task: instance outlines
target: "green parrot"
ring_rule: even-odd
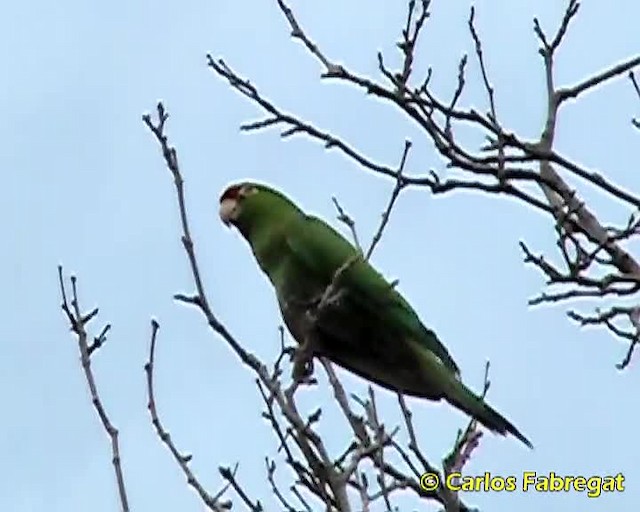
[[[411,396],[437,401],[443,399],[474,418],[491,431],[504,435],[511,434],[532,449],[531,443],[516,427],[462,383],[457,364],[433,331],[423,325],[416,312],[397,290],[341,235],[321,219],[306,214],[282,193],[262,184],[245,182],[228,186],[220,196],[219,216],[225,225],[236,227],[249,244],[260,267],[274,286],[280,310],[287,328],[301,347],[305,345],[312,355],[323,356],[350,371],[385,388]],[[327,290],[336,290],[327,298]]]

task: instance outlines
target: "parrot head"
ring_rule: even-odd
[[[259,192],[256,186],[250,183],[242,183],[228,186],[221,195],[219,201],[219,215],[223,223],[228,227],[237,222],[246,206],[246,199]]]
[[[265,185],[251,182],[243,182],[228,186],[222,193],[219,200],[219,215],[222,222],[228,227],[235,226],[245,236],[259,226],[276,225],[284,220],[288,214],[300,213],[298,207],[289,199],[281,193]]]

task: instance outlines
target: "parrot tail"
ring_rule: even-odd
[[[446,396],[445,399],[454,406],[460,409],[475,419],[491,431],[504,435],[510,434],[514,436],[528,447],[533,449],[533,445],[513,424],[487,404],[485,401],[463,385],[461,385],[452,396]]]

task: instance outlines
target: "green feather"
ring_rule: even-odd
[[[347,263],[351,263],[340,277],[339,284],[348,290],[351,296],[373,315],[382,315],[386,321],[403,329],[405,335],[435,354],[454,374],[459,374],[459,369],[452,357],[433,331],[425,327],[414,310],[393,286],[359,254],[356,248],[325,222],[315,217],[303,215],[289,229],[286,238],[287,245],[299,265],[304,266],[305,270],[316,274],[317,278],[328,285],[341,267]]]

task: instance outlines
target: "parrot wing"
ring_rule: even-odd
[[[455,375],[459,376],[459,368],[444,345],[440,341],[434,332],[423,325],[416,312],[397,290],[376,270],[370,265],[346,239],[326,223],[317,217],[305,215],[288,230],[285,240],[291,255],[295,258],[296,264],[312,275],[320,282],[331,283],[338,269],[348,261],[352,262],[340,276],[338,289],[343,286],[358,304],[372,315],[382,316],[407,334],[407,338],[415,340],[416,346],[433,354]]]

